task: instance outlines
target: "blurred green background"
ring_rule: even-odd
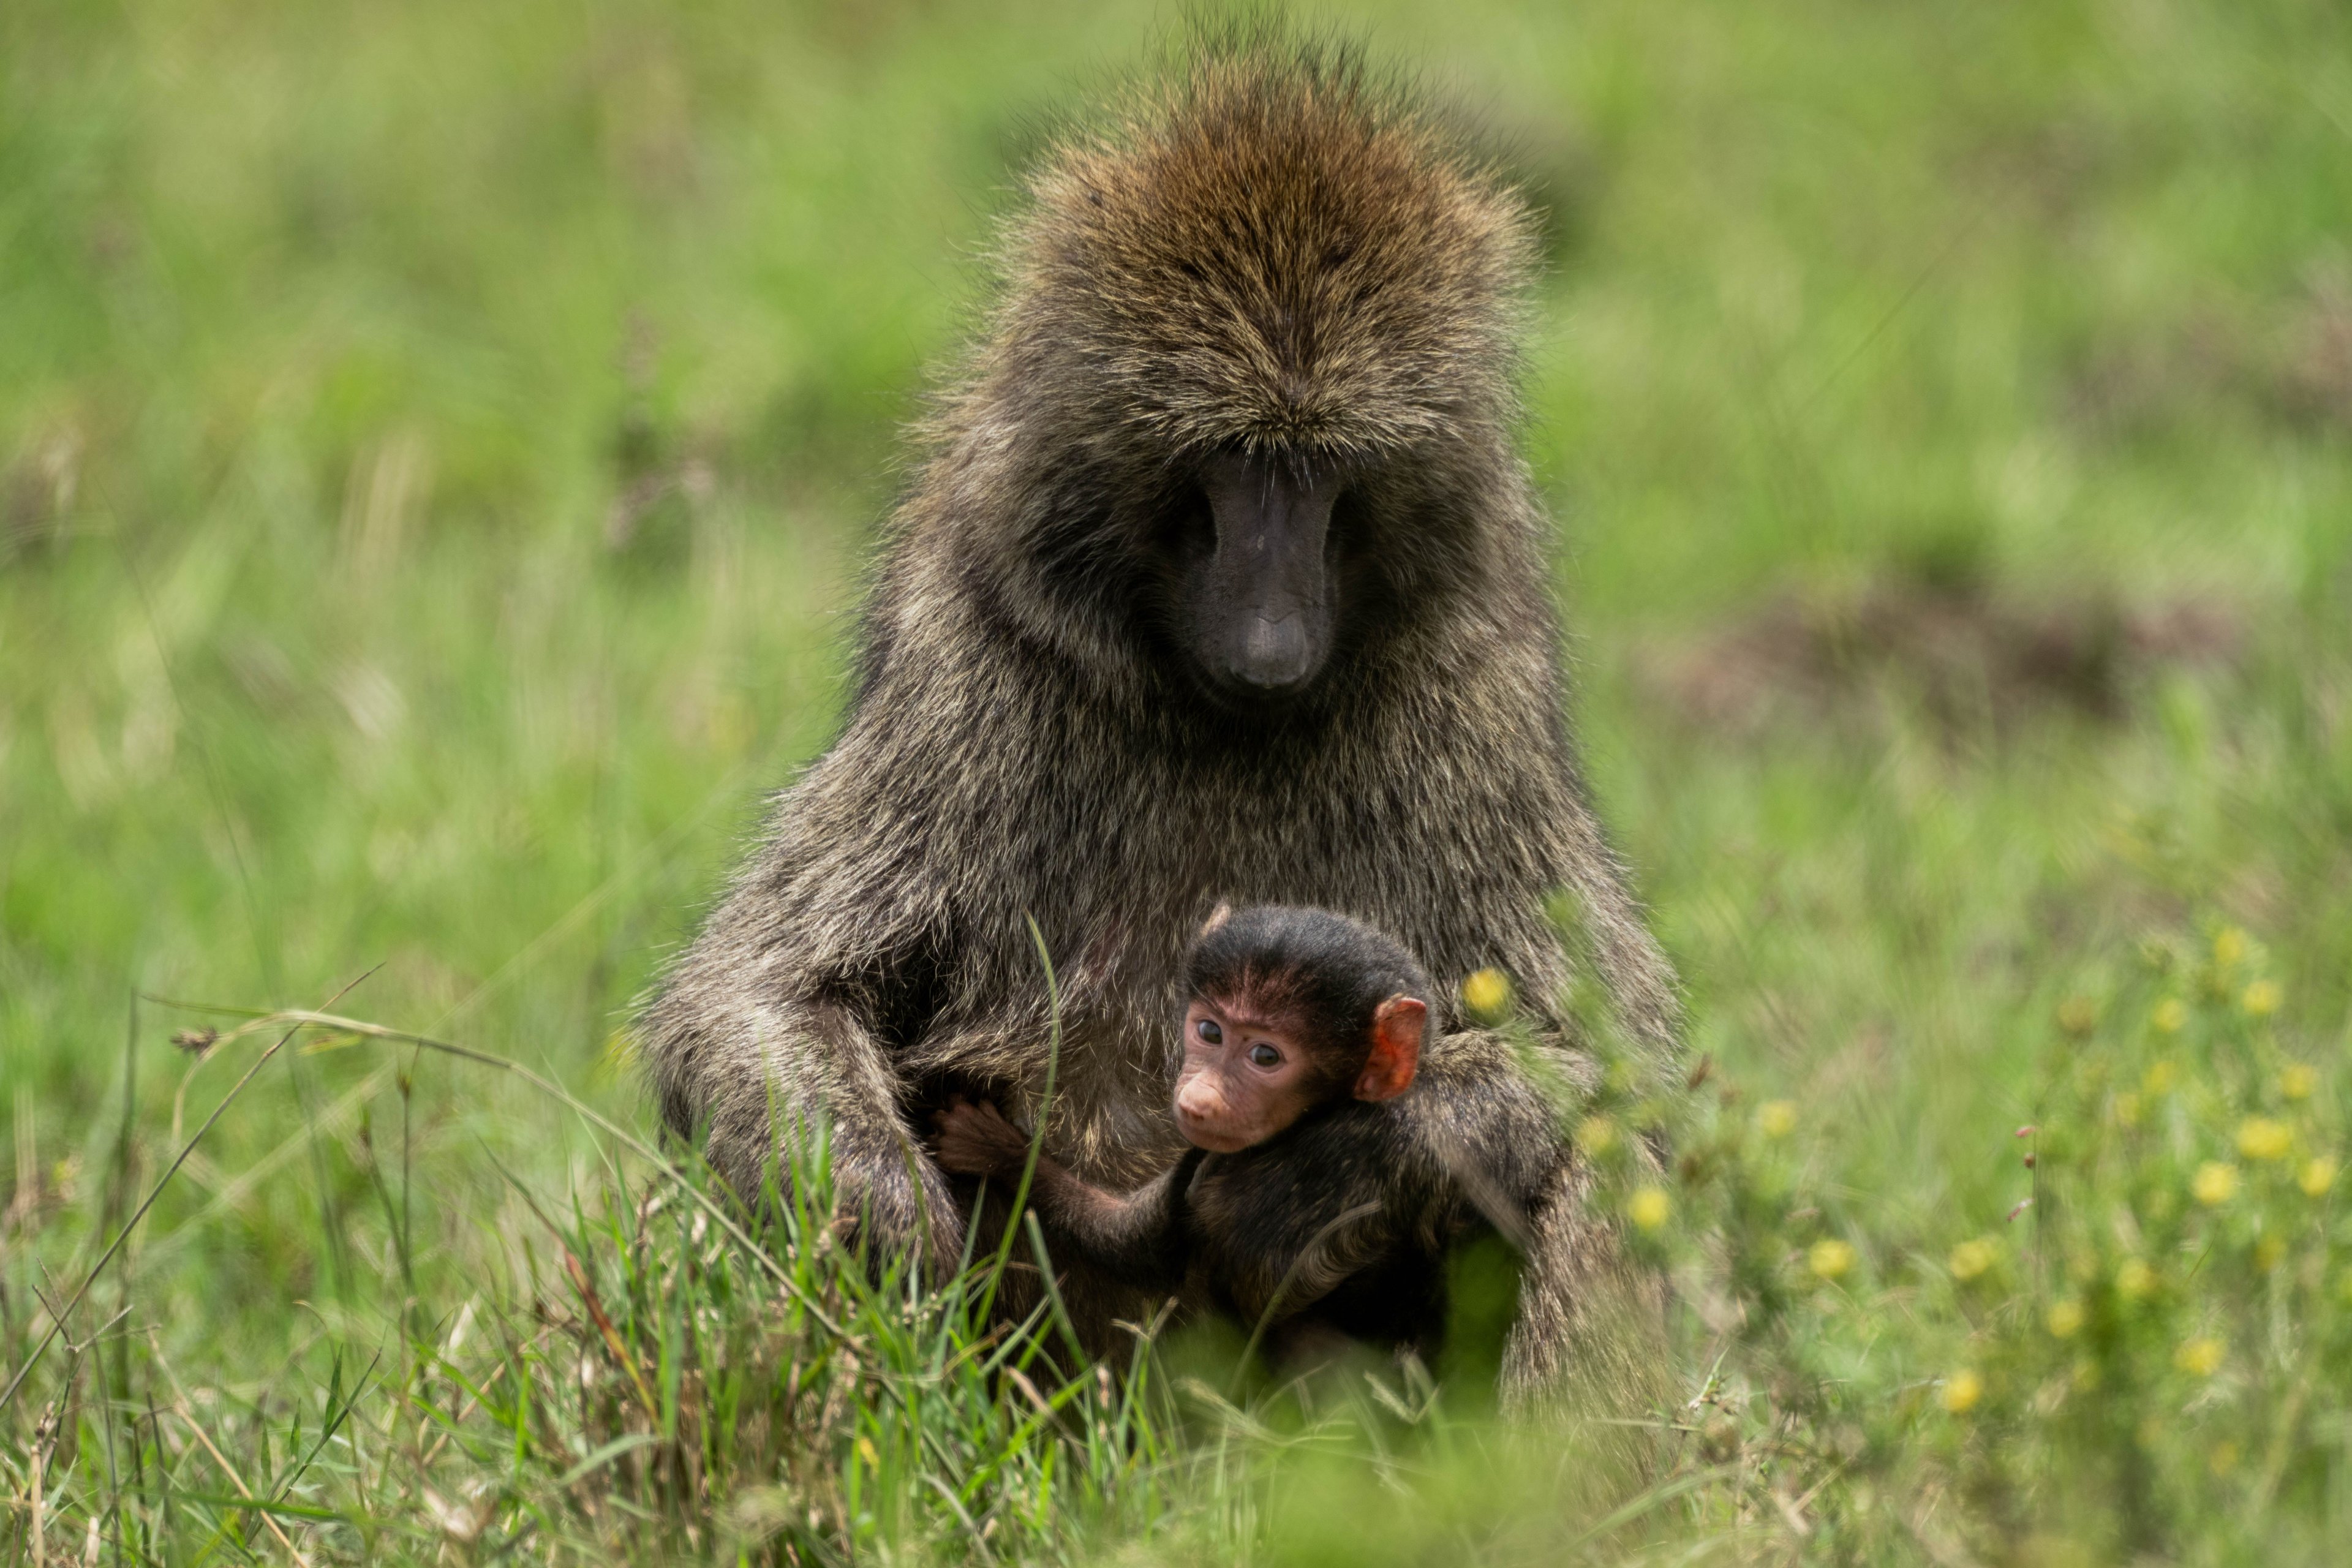
[[[191,1067],[165,1038],[200,1020],[131,994],[251,1006],[316,1005],[365,972],[341,1009],[520,1057],[643,1122],[617,1035],[662,957],[688,934],[774,788],[824,746],[837,715],[862,562],[904,470],[899,428],[984,301],[991,226],[1055,118],[1132,70],[1177,18],[1157,5],[205,4],[16,0],[0,10],[0,1084],[6,1342],[38,1322],[30,1286],[89,1258],[108,1168],[152,1175],[237,1069]],[[2297,1036],[2341,1051],[2352,966],[2352,14],[2328,2],[1468,4],[1315,12],[1459,100],[1544,214],[1547,264],[1527,366],[1526,449],[1562,525],[1557,562],[1595,787],[1690,985],[1697,1040],[1736,1079],[1803,1105],[1827,1191],[1867,1196],[1885,1229],[1956,1209],[1994,1225],[2017,1194],[2007,1137],[2070,976],[2144,930],[2228,918],[2266,943]],[[247,1378],[397,1298],[369,1152],[403,1112],[396,1057],[361,1046],[275,1062],[168,1191],[133,1253],[147,1322],[206,1377]],[[515,1244],[499,1163],[555,1188],[593,1165],[592,1142],[548,1105],[427,1061],[409,1102],[425,1268],[453,1280]]]

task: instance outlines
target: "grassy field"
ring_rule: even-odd
[[[759,1246],[693,1173],[661,1169],[619,1032],[779,785],[824,745],[837,712],[863,551],[898,479],[898,430],[985,292],[984,247],[1045,124],[1137,61],[1172,15],[1150,5],[136,4],[0,6],[0,1378],[39,1358],[0,1415],[0,1550],[19,1561],[925,1560],[2067,1563],[2317,1561],[2352,1528],[2352,1219],[2335,1178],[2352,1071],[2352,16],[2321,0],[2249,3],[1364,5],[1325,14],[1476,106],[1499,154],[1549,215],[1525,439],[1562,524],[1558,563],[1594,784],[1685,976],[1708,1081],[1679,1110],[1617,1091],[1575,1111],[1589,1141],[1666,1115],[1686,1157],[1665,1186],[1612,1188],[1635,1240],[1675,1275],[1677,1404],[1646,1473],[1612,1470],[1606,1433],[1503,1428],[1402,1377],[1234,1394],[1202,1349],[1144,1352],[1123,1383],[1067,1363],[1050,1320],[992,1341],[965,1331],[966,1302],[869,1279],[796,1220]],[[511,1069],[349,1027],[240,1029],[278,1009],[321,1009],[483,1052]],[[69,1312],[64,1305],[156,1184],[155,1205]]]

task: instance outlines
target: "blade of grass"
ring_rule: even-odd
[[[1020,1179],[1015,1187],[1004,1235],[992,1264],[977,1318],[984,1322],[990,1314],[1018,1231],[1042,1149],[1055,1093],[1062,1039],[1061,1009],[1057,981],[1048,948],[1034,914],[1024,915],[1044,970],[1049,1002],[1049,1047],[1045,1081],[1034,1120],[1029,1149]]]
[[[262,1051],[185,1144],[69,1297],[46,1333],[0,1394],[0,1412],[9,1407],[30,1373],[63,1330],[63,1316],[71,1313],[199,1143],[258,1072],[297,1033],[301,1025],[289,1023],[280,1037]],[[329,1000],[330,1006],[377,971],[372,968],[341,988]]]

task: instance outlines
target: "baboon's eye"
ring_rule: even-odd
[[[1270,1068],[1279,1064],[1282,1059],[1281,1053],[1272,1045],[1261,1042],[1251,1047],[1250,1059],[1262,1068]]]
[[[1196,1033],[1202,1041],[1211,1045],[1223,1044],[1222,1027],[1214,1020],[1203,1018],[1196,1025]]]
[[[1162,508],[1156,527],[1158,546],[1180,561],[1202,557],[1213,552],[1215,545],[1215,525],[1213,510],[1205,491],[1197,484],[1187,484],[1171,493]]]

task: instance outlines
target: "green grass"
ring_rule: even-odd
[[[1053,1322],[976,1347],[958,1303],[867,1280],[813,1231],[753,1248],[583,1112],[648,1126],[615,1035],[782,783],[823,747],[837,713],[863,550],[898,479],[896,431],[980,300],[990,220],[1052,114],[1134,62],[1169,14],[1149,5],[89,5],[25,0],[0,10],[0,1358],[11,1376],[123,1219],[275,1033],[190,1056],[168,1037],[226,1019],[157,1001],[335,1010],[520,1062],[577,1099],[415,1047],[315,1030],[272,1056],[197,1147],[0,1419],[0,1540],[60,1563],[99,1550],[182,1563],[287,1552],[237,1483],[280,1497],[276,1526],[314,1560],[775,1554],[1301,1561],[2245,1561],[2319,1553],[2352,1510],[2343,1222],[2289,1177],[2341,1145],[2352,931],[2352,19],[2324,3],[1958,5],[1360,5],[1328,15],[1467,93],[1550,218],[1526,441],[1563,523],[1559,565],[1595,785],[1685,975],[1712,1079],[1677,1125],[1694,1162],[1653,1245],[1677,1277],[1678,1426],[1646,1482],[1587,1467],[1595,1436],[1528,1437],[1386,1384],[1235,1398],[1181,1346],[1123,1387],[1061,1364]],[[2237,630],[2223,662],[2126,661],[2121,712],[2101,717],[1869,631],[1868,605],[1947,604],[1902,584],[1959,579],[2019,616],[2192,604]],[[1841,673],[1738,723],[1673,696],[1690,650],[1778,668],[1723,631],[1802,602]],[[2209,1210],[2189,1191],[2204,1163],[2240,1165],[2242,1189]],[[2253,1116],[2287,1127],[2287,1159],[2238,1152]],[[1998,1262],[1958,1280],[1952,1248],[1987,1236]],[[1832,1280],[1805,1262],[1824,1238],[1857,1252]],[[1767,1139],[1754,1108],[1785,1100],[1795,1129]],[[2042,1170],[2021,1168],[2020,1123],[2043,1127]],[[2190,1007],[2177,1037],[2148,1022],[2168,995]]]

